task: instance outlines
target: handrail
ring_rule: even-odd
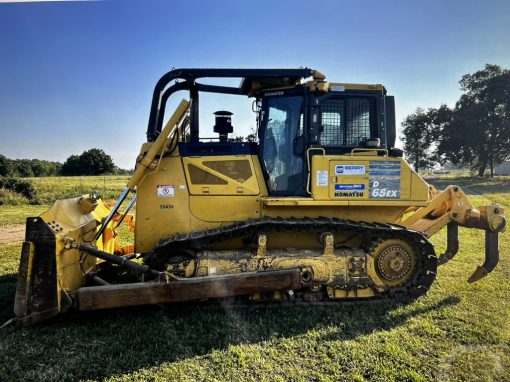
[[[373,148],[355,148],[351,150],[351,157],[353,157],[355,152],[357,151],[359,152],[363,152],[376,151],[385,153],[385,156],[389,156],[388,151],[387,149]]]

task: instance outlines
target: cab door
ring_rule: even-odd
[[[261,115],[261,127],[260,132],[261,148],[260,153],[262,166],[265,173],[268,191],[270,196],[306,196],[304,157],[304,103],[302,94],[284,94],[284,92],[272,92],[276,95],[266,94],[263,101],[263,111]]]

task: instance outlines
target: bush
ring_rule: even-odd
[[[33,201],[36,199],[37,195],[36,189],[30,181],[22,180],[15,178],[0,178],[0,188],[6,189],[21,195],[31,201]]]
[[[24,197],[17,193],[8,189],[0,188],[0,206],[5,205],[22,205],[27,204],[28,200]]]

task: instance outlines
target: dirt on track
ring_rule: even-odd
[[[12,225],[10,226],[0,227],[0,244],[5,244],[18,242],[23,241],[25,233],[25,225]]]

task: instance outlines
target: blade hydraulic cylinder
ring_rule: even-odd
[[[137,186],[142,179],[146,169],[148,168],[156,156],[162,152],[169,138],[174,132],[180,120],[182,119],[189,107],[190,103],[186,100],[182,100],[165,127],[161,133],[151,146],[149,150],[138,164],[138,165],[133,175],[128,182],[126,187],[123,191],[110,213],[102,223],[94,238],[96,240],[100,237],[117,212],[121,205],[128,195],[130,191],[135,191]]]

